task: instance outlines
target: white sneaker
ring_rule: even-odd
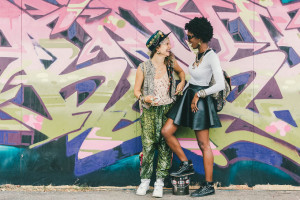
[[[141,183],[138,188],[136,192],[137,195],[146,195],[146,194],[149,189],[150,179],[141,179]]]
[[[164,180],[162,179],[157,179],[155,183],[154,184],[154,188],[153,195],[151,196],[161,198],[163,197],[163,192]]]

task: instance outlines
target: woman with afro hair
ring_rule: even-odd
[[[190,127],[195,133],[199,147],[202,152],[205,175],[205,182],[201,184],[200,188],[192,193],[191,194],[192,197],[196,197],[208,195],[215,193],[213,179],[213,169],[214,157],[210,146],[209,133],[210,128],[222,127],[215,107],[215,101],[211,95],[225,88],[224,78],[218,55],[207,45],[213,36],[213,28],[210,23],[206,18],[202,17],[200,18],[196,17],[184,25],[187,32],[187,38],[190,45],[193,49],[198,50],[195,60],[188,68],[191,78],[185,88],[182,96],[174,105],[167,114],[168,119],[162,129],[162,134],[170,148],[178,157],[181,161],[179,170],[170,174],[172,176],[183,176],[193,174],[194,170],[192,162],[187,158],[177,139],[174,135],[179,126]],[[213,75],[216,83],[212,86],[208,86]]]

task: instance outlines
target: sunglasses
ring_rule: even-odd
[[[193,35],[187,35],[187,39],[190,40],[196,36]]]

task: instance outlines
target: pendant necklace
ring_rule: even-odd
[[[160,69],[156,68],[156,71],[159,76],[162,72],[162,69]]]
[[[211,49],[208,47],[207,48],[202,54],[200,58],[198,58],[200,53],[197,54],[195,61],[193,65],[192,69],[194,69],[199,66],[200,63],[202,62],[203,58],[208,51],[209,50]]]
[[[154,74],[159,75],[162,73],[163,69],[163,67],[161,67],[159,68],[154,66],[151,60],[150,61],[150,62],[153,68],[154,67],[155,68],[155,72],[157,72]]]

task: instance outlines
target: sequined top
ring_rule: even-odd
[[[170,96],[169,94],[169,90],[168,89],[170,84],[169,81],[168,76],[166,71],[165,73],[162,77],[158,79],[154,79],[154,93],[155,97],[159,97],[159,100],[157,106],[170,104],[171,103],[174,101]]]
[[[141,66],[141,69],[144,75],[144,80],[142,88],[142,92],[143,96],[147,96],[150,95],[155,96],[154,93],[154,87],[155,89],[154,83],[154,79],[156,72],[156,71],[155,67],[153,67],[150,60],[147,60],[139,65],[140,68]],[[175,81],[174,74],[174,70],[172,70],[172,76],[167,78],[169,79],[170,77],[172,82],[171,93],[171,98],[175,100],[176,99],[175,92],[176,88],[174,87],[176,86]],[[142,107],[149,108],[150,105],[146,103],[142,105],[144,106]],[[170,67],[173,68],[173,66]],[[169,89],[169,87],[166,88]],[[146,71],[145,69],[146,67]]]

